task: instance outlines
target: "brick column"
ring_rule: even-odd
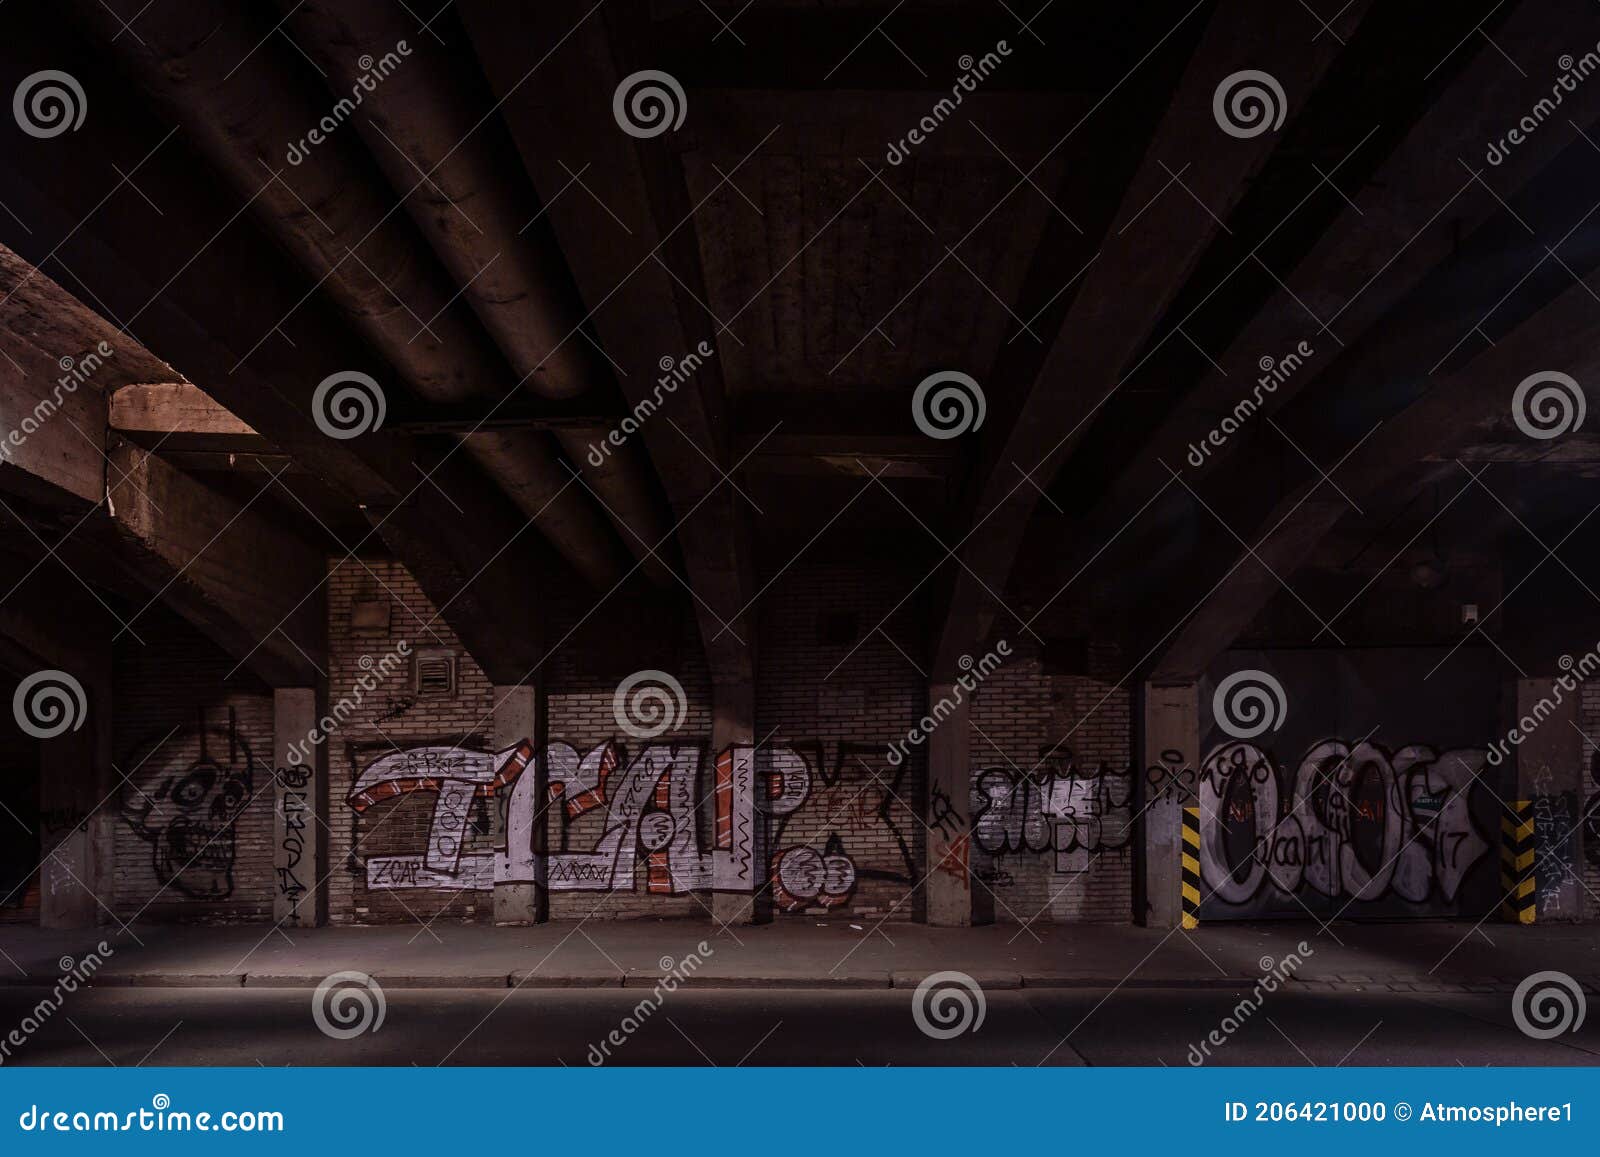
[[[534,762],[522,774],[536,776],[533,797],[536,802],[533,830],[529,835],[532,850],[536,853],[537,883],[495,883],[493,891],[493,915],[495,924],[522,925],[548,920],[548,889],[544,874],[547,869],[546,852],[548,791],[545,782],[548,773],[545,751],[548,739],[540,687],[525,685],[496,685],[493,689],[493,745],[496,752],[525,740],[531,741],[534,749]],[[497,797],[495,830],[500,839],[508,838],[504,816],[505,800]],[[509,791],[499,793],[509,799]]]
[[[308,742],[318,724],[318,695],[315,687],[274,688],[274,748],[273,915],[275,923],[296,928],[323,925],[327,916],[326,818],[327,812],[327,744]]]
[[[1182,808],[1195,804],[1195,777],[1201,762],[1199,727],[1199,694],[1196,684],[1152,685],[1145,685],[1142,727],[1142,761],[1146,770],[1134,797],[1144,810],[1141,824],[1145,910],[1143,922],[1152,927],[1176,927],[1180,918],[1180,859],[1182,851]]]
[[[925,890],[927,923],[934,926],[964,927],[973,924],[973,902],[970,862],[970,705],[967,691],[956,683],[930,682],[928,689],[929,715],[938,721],[927,736],[928,782],[928,823]]]

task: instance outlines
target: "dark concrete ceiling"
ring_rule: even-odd
[[[1424,21],[1411,6],[1364,3],[1049,4],[1033,17],[1008,4],[669,0],[517,6],[472,0],[425,12],[382,0],[264,3],[13,0],[0,8],[0,79],[8,92],[44,68],[72,73],[89,113],[69,136],[10,135],[0,183],[0,244],[125,341],[119,381],[187,380],[233,411],[254,433],[129,432],[126,438],[321,549],[393,551],[507,671],[524,661],[495,642],[528,572],[688,608],[723,671],[748,665],[746,617],[769,575],[822,536],[940,572],[922,594],[936,666],[1019,605],[1083,597],[1130,615],[1227,580],[1291,500],[1447,380],[1471,380],[1499,344],[1541,322],[1600,262],[1591,208],[1600,198],[1600,87],[1583,88],[1498,166],[1484,149],[1546,90],[1554,60],[1600,41],[1600,12],[1584,3],[1463,3]],[[1488,404],[1437,437],[1385,447],[1400,460],[1318,531],[1341,543],[1391,539],[1455,461],[1516,463],[1506,480],[1529,519],[1558,521],[1594,489],[1592,442],[1528,443]],[[312,394],[327,375],[352,369],[381,381],[390,413],[382,431],[341,442],[316,428]],[[1286,93],[1285,123],[1265,135],[1221,133],[1211,99],[1222,76],[1246,66],[1271,71]],[[910,403],[919,381],[942,370],[971,375],[988,404],[983,429],[944,441],[920,433]],[[1248,391],[1263,358],[1280,359],[1303,341],[1315,350],[1234,443],[1189,472],[1182,455]],[[621,132],[612,100],[624,78],[647,68],[672,76],[687,104],[680,128],[647,138]],[[0,342],[20,354],[77,340],[24,292],[33,275],[15,272],[0,308]],[[1440,523],[1484,551],[1517,520],[1478,505],[1473,527]],[[589,455],[628,410],[653,397],[660,407],[614,454]],[[935,110],[962,72],[1003,42],[1006,54],[948,110]],[[656,380],[704,341],[713,354],[662,397]]]

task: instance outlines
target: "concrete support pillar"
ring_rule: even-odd
[[[82,731],[74,731],[40,741],[38,752],[38,785],[43,816],[78,816],[76,822],[42,836],[43,865],[38,883],[38,922],[42,928],[92,928],[101,921],[101,908],[95,899],[110,874],[110,863],[94,836],[100,829],[88,813],[95,800],[86,798],[94,782],[94,732],[87,727]]]
[[[96,901],[97,878],[103,873],[109,877],[109,865],[99,864],[88,812],[94,801],[83,797],[93,774],[93,732],[72,732],[40,741],[40,782],[42,815],[81,817],[77,821],[52,833],[43,833],[39,920],[41,927],[66,929],[94,927],[99,921],[101,909]]]
[[[925,891],[927,923],[934,926],[962,927],[972,925],[974,914],[970,861],[970,742],[969,693],[956,683],[929,682],[929,714],[936,722],[927,738],[928,766],[928,824]]]
[[[535,753],[533,763],[522,774],[536,776],[533,797],[536,802],[534,822],[529,838],[535,856],[537,883],[495,883],[493,891],[493,919],[497,925],[525,925],[548,920],[547,859],[548,801],[546,748],[548,741],[543,699],[540,687],[525,685],[496,685],[493,689],[494,700],[492,744],[499,751],[523,741],[530,741]],[[501,839],[506,839],[505,804],[510,792],[500,792],[495,801],[495,834]]]
[[[40,797],[41,814],[69,818],[52,832],[41,831],[40,926],[48,928],[90,928],[111,921],[111,900],[113,816],[91,810],[110,792],[111,729],[112,709],[109,646],[102,653],[77,655],[65,671],[84,688],[86,711],[78,727],[39,741]]]
[[[1516,730],[1523,740],[1515,747],[1516,789],[1513,799],[1530,801],[1534,835],[1536,895],[1536,922],[1580,920],[1584,901],[1581,815],[1584,804],[1586,742],[1580,729],[1580,683],[1577,675],[1565,674],[1516,681]],[[1560,680],[1574,684],[1570,690]]]
[[[1182,843],[1182,808],[1195,804],[1198,770],[1201,760],[1199,726],[1199,693],[1196,684],[1149,684],[1145,686],[1142,741],[1145,765],[1141,852],[1143,859],[1144,923],[1154,927],[1176,927],[1180,916],[1180,859]]]
[[[769,874],[768,817],[764,811],[764,781],[758,776],[758,789],[751,819],[752,859],[756,866],[756,874],[750,891],[712,891],[712,915],[719,926],[754,924],[762,921],[770,904]],[[739,758],[736,748],[752,748],[756,742],[753,681],[713,685],[712,705],[713,715],[711,741],[713,760],[721,760],[726,753]],[[756,753],[757,766],[765,768],[769,762],[764,753]]]
[[[325,834],[327,823],[327,744],[309,742],[318,732],[318,693],[312,687],[286,687],[274,689],[274,821],[273,844],[274,868],[273,918],[281,926],[312,927],[325,923],[327,915],[327,863]]]

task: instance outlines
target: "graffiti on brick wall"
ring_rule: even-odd
[[[368,857],[365,877],[370,888],[406,889],[410,888],[489,889],[494,883],[494,856],[485,852],[466,852],[475,803],[517,783],[532,758],[532,747],[525,742],[493,754],[441,743],[394,751],[374,761],[357,779],[346,800],[357,813],[364,813],[380,802],[419,793],[433,798],[434,806],[422,854]]]
[[[649,894],[678,895],[704,890],[754,893],[769,883],[779,909],[832,908],[848,903],[863,880],[889,881],[909,888],[914,881],[914,854],[899,817],[901,772],[865,767],[871,777],[852,774],[873,748],[842,746],[831,772],[824,772],[820,745],[809,755],[794,748],[731,746],[709,760],[700,745],[650,744],[631,754],[611,740],[582,751],[559,740],[546,746],[544,800],[531,766],[533,746],[526,741],[492,754],[451,745],[424,746],[382,755],[358,774],[347,801],[359,814],[386,800],[422,792],[434,799],[432,817],[423,852],[366,857],[365,872],[368,888],[483,890],[497,883],[544,883],[553,891],[643,890]],[[505,848],[469,851],[469,819],[476,803],[505,796]],[[546,820],[549,850],[535,853],[533,838],[541,813]]]
[[[1015,858],[1046,858],[1055,874],[1074,875],[1086,870],[1095,854],[1127,848],[1133,830],[1132,801],[1134,778],[1130,771],[1115,771],[1102,766],[1082,771],[1070,759],[1029,771],[1010,767],[989,767],[974,773],[970,787],[972,824],[971,841],[980,859],[980,878],[991,887],[1013,884]]]
[[[137,777],[123,786],[120,810],[123,820],[151,846],[153,871],[159,884],[191,899],[220,900],[233,895],[237,822],[252,797],[256,771],[253,757],[230,708],[227,729],[208,725],[203,715],[197,726],[178,729],[143,747],[127,763],[138,768]]]
[[[1595,789],[1588,796],[1583,807],[1582,818],[1584,837],[1582,842],[1585,857],[1592,866],[1600,867],[1600,748],[1592,748],[1590,755],[1590,777]]]
[[[1293,771],[1276,766],[1267,752],[1248,741],[1225,742],[1206,756],[1198,775],[1201,875],[1210,899],[1230,905],[1248,906],[1272,894],[1294,895],[1304,888],[1326,897],[1368,901],[1393,896],[1417,905],[1435,899],[1453,903],[1468,871],[1490,853],[1491,840],[1471,814],[1473,785],[1485,766],[1484,749],[1435,750],[1415,743],[1391,753],[1374,743],[1327,740],[1313,745]]]
[[[821,744],[814,744],[786,763],[792,783],[785,790],[797,789],[802,768],[810,775],[810,784],[799,804],[782,814],[773,826],[773,892],[776,905],[783,910],[841,906],[853,897],[859,885],[882,885],[895,904],[905,899],[920,876],[913,834],[918,825],[909,808],[906,766],[888,764],[882,746],[840,743],[830,768]]]

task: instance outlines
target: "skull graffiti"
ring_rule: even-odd
[[[251,798],[254,775],[253,755],[231,726],[227,731],[199,728],[174,734],[143,760],[149,770],[138,785],[129,782],[123,790],[122,817],[139,836],[151,842],[154,873],[158,881],[193,899],[214,900],[232,895],[236,822]]]

